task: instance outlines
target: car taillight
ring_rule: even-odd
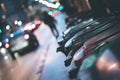
[[[30,36],[27,34],[25,34],[24,37],[24,39],[29,39]]]
[[[41,24],[41,21],[40,20],[36,20],[35,23],[35,25],[37,25]]]
[[[9,43],[6,43],[5,46],[5,48],[9,48],[10,44],[9,46]]]

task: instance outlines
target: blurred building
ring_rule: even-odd
[[[1,26],[2,25],[1,27],[0,25],[0,31],[1,34],[0,35],[3,35],[7,33],[8,32],[13,31],[17,28],[14,26],[14,21],[17,20],[21,20],[22,22],[26,22],[28,18],[27,13],[28,10],[29,12],[28,7],[28,1],[30,0],[0,0],[0,24]],[[10,26],[10,30],[7,30],[6,31],[6,26],[3,26],[2,23],[5,23],[3,22],[7,22],[7,25],[8,23],[11,27]],[[8,29],[8,25],[7,27],[7,29]]]
[[[27,5],[28,0],[0,0],[0,14],[4,15],[8,16],[7,17],[20,12],[24,10],[22,8]]]
[[[74,4],[74,5],[77,9],[78,13],[79,12],[85,11],[90,9],[90,7],[88,1],[89,0],[73,0]]]

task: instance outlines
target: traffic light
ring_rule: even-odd
[[[22,25],[22,21],[21,20],[17,21],[19,20],[15,20],[14,23],[16,25],[21,26]]]
[[[18,22],[18,26],[21,26],[22,25],[22,21],[19,20]]]
[[[10,25],[7,25],[6,28],[6,30],[10,30]]]
[[[2,34],[3,30],[1,28],[0,30],[0,34]]]
[[[62,11],[60,10],[63,10],[63,6],[59,6],[58,9],[58,10]]]
[[[51,14],[54,12],[50,11],[48,13],[49,15],[53,15]]]

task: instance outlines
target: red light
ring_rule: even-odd
[[[9,48],[10,45],[7,43],[5,45],[6,48]]]
[[[38,26],[42,23],[41,22],[40,20],[36,20],[34,24],[37,26]]]
[[[17,25],[18,23],[17,19],[16,21],[15,19],[14,24]]]
[[[27,34],[25,34],[24,37],[25,39],[29,39],[29,35]]]

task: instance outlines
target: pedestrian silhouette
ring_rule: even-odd
[[[55,24],[56,24],[57,21],[50,15],[45,11],[40,15],[40,20],[42,21],[49,26],[53,34],[57,39],[59,35],[59,34]]]

